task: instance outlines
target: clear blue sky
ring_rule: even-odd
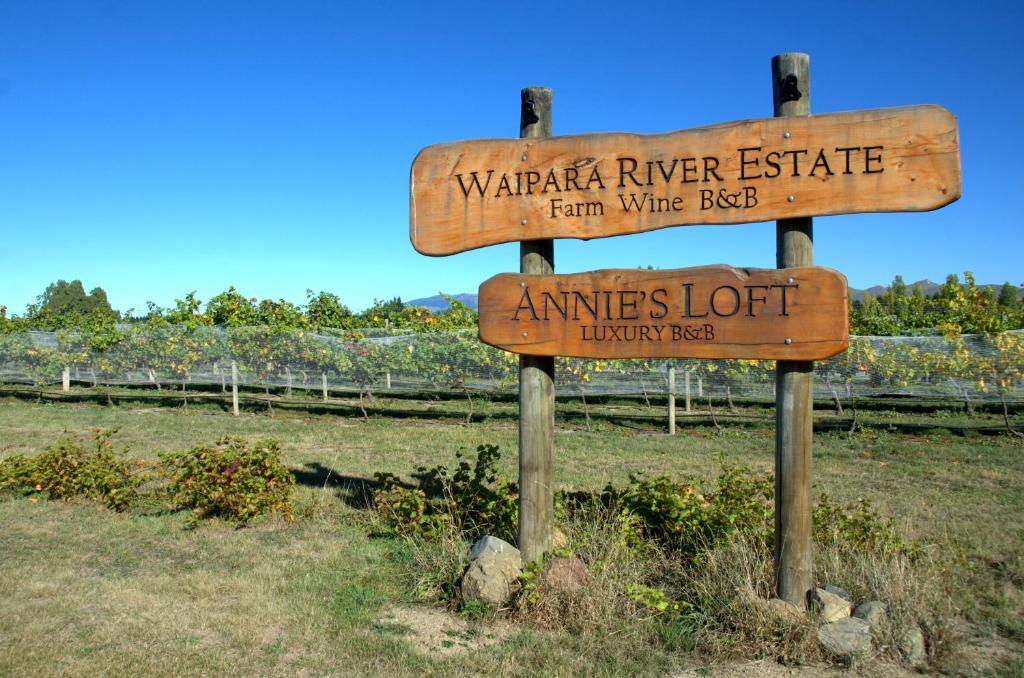
[[[450,140],[518,136],[519,88],[539,84],[553,88],[555,134],[619,131],[653,133],[771,114],[770,56],[784,51],[811,54],[811,103],[814,113],[925,103],[940,103],[959,117],[964,181],[962,200],[937,212],[829,217],[815,221],[816,262],[843,271],[854,288],[887,282],[899,272],[909,281],[971,270],[981,282],[1023,282],[1021,210],[1024,107],[1024,13],[1019,2],[644,3],[340,2],[195,2],[2,0],[0,14],[0,302],[18,314],[53,280],[80,278],[88,289],[102,285],[116,309],[143,309],[148,299],[165,306],[192,289],[204,300],[233,284],[246,295],[304,301],[306,288],[331,290],[357,310],[377,299],[473,291],[492,274],[517,269],[518,245],[504,245],[442,258],[419,256],[408,242],[409,167],[420,147]],[[668,268],[714,263],[767,267],[775,265],[773,223],[725,227],[689,227],[587,242],[557,241],[556,268],[562,272],[649,265]]]

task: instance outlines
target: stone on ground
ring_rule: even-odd
[[[887,608],[886,604],[880,601],[875,600],[859,604],[853,612],[852,616],[863,619],[873,627],[878,627],[882,625],[887,616]]]
[[[804,611],[797,606],[780,598],[772,598],[767,600],[768,609],[777,616],[790,621],[794,621],[798,620],[804,616]]]
[[[831,584],[827,584],[822,588],[826,591],[832,594],[840,597],[851,603],[853,602],[852,595],[845,590],[840,587]]]
[[[864,655],[870,652],[872,643],[870,625],[862,619],[855,617],[845,617],[833,622],[827,623],[819,627],[817,634],[819,641],[829,652],[842,657],[854,657]]]
[[[543,579],[545,586],[554,591],[570,593],[581,589],[590,581],[590,576],[586,566],[580,558],[574,557],[554,557],[545,564],[543,572]]]
[[[473,561],[477,560],[487,553],[496,554],[500,554],[510,552],[520,557],[520,553],[518,549],[502,539],[490,535],[479,538],[470,548],[470,560]]]
[[[470,552],[472,562],[463,577],[460,588],[463,601],[481,601],[493,607],[499,607],[507,601],[517,588],[522,571],[521,555],[519,550],[504,541],[492,536],[486,536],[474,543]]]
[[[836,621],[850,616],[851,610],[851,605],[849,601],[833,593],[831,593],[821,588],[816,588],[809,594],[811,607],[822,619],[826,623]]]

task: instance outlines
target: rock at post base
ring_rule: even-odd
[[[837,595],[820,588],[814,588],[808,595],[811,609],[818,613],[824,622],[833,622],[850,616],[851,610],[851,605],[849,601]]]
[[[554,557],[545,564],[543,572],[543,579],[545,586],[554,591],[570,593],[577,591],[584,587],[590,580],[589,572],[582,560],[576,557]]]
[[[852,657],[859,656],[869,653],[872,645],[870,625],[862,619],[855,617],[845,617],[833,622],[827,623],[819,627],[817,634],[819,641],[829,652],[842,657]]]
[[[518,586],[518,581],[523,572],[520,551],[497,537],[486,536],[474,543],[470,552],[472,562],[463,577],[460,587],[463,601],[480,601],[497,608],[506,602]]]
[[[774,615],[788,621],[797,621],[804,617],[804,611],[797,606],[782,599],[778,598],[771,598],[766,601],[767,607]]]
[[[847,591],[837,586],[831,584],[827,584],[822,588],[826,591],[834,595],[838,596],[851,603],[853,602],[853,598]]]
[[[476,561],[486,554],[513,554],[517,557],[522,558],[518,549],[502,539],[490,535],[479,538],[470,548],[470,561]]]
[[[882,625],[887,616],[887,607],[885,603],[876,600],[863,603],[857,606],[852,615],[865,620],[873,627],[878,627]]]

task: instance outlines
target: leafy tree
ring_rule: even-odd
[[[342,303],[340,297],[334,294],[324,291],[317,293],[310,289],[307,292],[307,299],[306,314],[310,325],[319,328],[328,328],[351,329],[356,326],[356,317],[348,307]]]
[[[997,305],[1003,309],[1014,309],[1018,304],[1016,288],[1008,282],[1004,282],[1000,289],[997,300]]]
[[[104,290],[98,287],[86,295],[82,282],[78,280],[69,281],[59,280],[47,287],[43,294],[38,297],[36,303],[29,306],[26,313],[26,319],[31,327],[37,329],[53,330],[78,326],[92,318],[104,318],[112,320],[120,320],[120,314],[112,308]]]
[[[219,326],[234,327],[244,327],[258,324],[259,312],[255,305],[256,297],[248,298],[239,293],[234,286],[230,286],[227,290],[211,298],[206,305],[206,314],[211,324]]]

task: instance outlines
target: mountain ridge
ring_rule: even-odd
[[[424,307],[434,312],[442,312],[448,308],[448,303],[440,294],[429,297],[420,298],[404,302],[404,306],[413,306]],[[853,301],[862,301],[866,293],[876,298],[888,292],[889,286],[876,285],[865,289],[849,288]],[[920,285],[925,296],[930,297],[938,292],[942,288],[942,283],[937,283],[926,278],[906,285],[909,294],[916,285]],[[478,306],[477,294],[462,293],[458,294],[448,295],[465,304],[473,310],[477,310]],[[990,284],[977,285],[981,288],[992,288],[997,294],[1002,284]],[[1018,298],[1024,298],[1024,286],[1015,286]]]

